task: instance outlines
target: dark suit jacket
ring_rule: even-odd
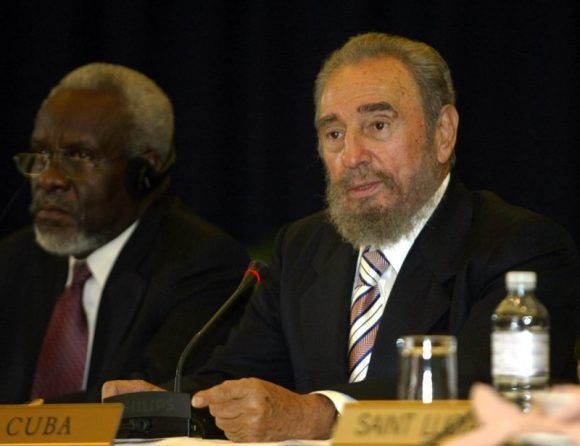
[[[66,396],[63,400],[100,400],[100,387],[105,380],[137,377],[156,382],[169,379],[173,376],[179,354],[190,338],[209,318],[237,286],[248,263],[247,254],[233,239],[192,213],[179,200],[165,198],[149,209],[141,219],[139,225],[122,250],[112,270],[105,286],[99,308],[86,394]],[[38,353],[55,301],[63,289],[67,275],[67,258],[49,255],[36,245],[31,228],[26,228],[0,242],[0,403],[19,402],[28,400]],[[210,341],[189,366],[190,371],[204,363],[213,347]],[[212,342],[224,337],[237,316],[233,313],[231,319],[222,326],[223,332],[215,334]]]
[[[366,380],[358,384],[348,385],[347,368],[347,340],[349,329],[349,308],[358,252],[341,239],[322,213],[316,214],[288,226],[279,233],[273,256],[270,280],[265,282],[248,307],[239,328],[230,338],[225,348],[219,349],[201,374],[187,381],[193,391],[227,379],[253,376],[269,380],[300,392],[331,389],[339,390],[358,398],[391,398],[396,396],[397,362],[396,339],[402,335],[436,333],[457,335],[460,394],[464,396],[470,384],[477,380],[490,382],[490,318],[495,308],[505,295],[504,276],[508,270],[532,270],[538,273],[537,295],[546,304],[551,316],[552,377],[571,378],[575,376],[573,360],[574,330],[580,292],[580,264],[575,246],[565,231],[545,218],[507,204],[489,192],[468,192],[459,181],[452,179],[444,198],[414,243],[397,277],[382,318]]]

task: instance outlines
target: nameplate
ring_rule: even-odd
[[[457,434],[470,430],[476,425],[469,415],[470,405],[469,401],[455,400],[451,401],[436,401],[430,404],[412,401],[365,401],[347,404],[338,422],[334,432],[332,444],[336,446],[355,445],[359,446],[380,444],[395,446],[419,445],[432,439],[439,434],[446,432]]]
[[[123,410],[123,404],[49,404],[35,406],[29,405],[0,405],[0,444],[23,445],[66,445],[70,444],[81,445],[109,445],[113,443]]]

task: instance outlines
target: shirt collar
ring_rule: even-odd
[[[139,220],[137,220],[128,227],[120,234],[115,238],[91,253],[86,259],[88,265],[94,279],[102,289],[115,262],[125,244],[137,227]],[[69,282],[71,279],[72,266],[75,261],[74,257],[69,256]]]
[[[381,246],[380,249],[386,256],[390,264],[398,274],[405,259],[415,240],[435,210],[439,204],[448,186],[450,179],[450,174],[447,175],[437,190],[421,209],[418,213],[418,219],[416,223],[409,234],[403,237],[396,242],[392,244]]]

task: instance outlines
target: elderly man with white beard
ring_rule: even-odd
[[[208,408],[227,437],[235,441],[273,441],[294,438],[328,438],[343,403],[351,399],[394,398],[397,374],[396,339],[406,334],[449,334],[458,338],[459,383],[462,397],[474,381],[490,382],[490,316],[505,294],[503,275],[512,269],[537,271],[539,279],[538,294],[552,316],[552,377],[567,379],[574,376],[573,345],[575,300],[579,290],[580,266],[577,251],[569,235],[553,221],[506,203],[488,191],[469,192],[452,171],[459,118],[449,68],[437,51],[423,43],[391,35],[372,33],[354,37],[327,59],[316,79],[315,100],[319,152],[326,168],[328,209],[282,228],[277,238],[272,259],[270,280],[265,281],[251,301],[238,329],[200,372],[184,381],[184,388],[191,390],[193,407]],[[103,396],[160,388],[144,381],[115,381],[104,384]]]

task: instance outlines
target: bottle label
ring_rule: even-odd
[[[543,374],[549,372],[549,337],[548,333],[533,333],[529,331],[513,332],[492,332],[492,374],[495,376],[500,375],[533,376]]]

